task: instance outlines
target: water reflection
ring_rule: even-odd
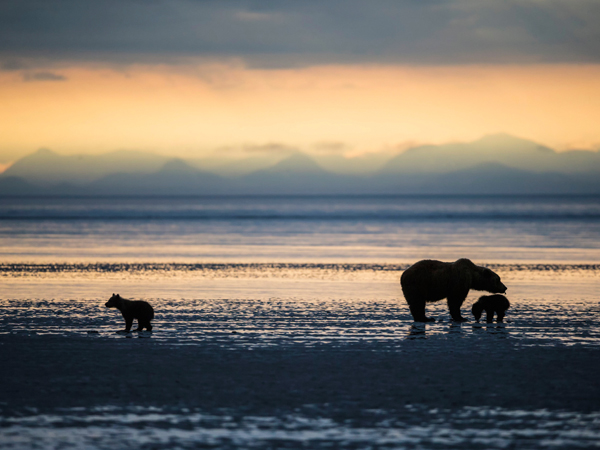
[[[374,344],[395,347],[399,341],[421,339],[435,340],[504,338],[518,341],[524,345],[600,345],[600,299],[597,284],[600,268],[562,266],[527,269],[521,266],[508,267],[510,278],[530,279],[542,276],[544,280],[524,295],[515,292],[511,298],[510,319],[504,324],[450,323],[445,302],[428,304],[428,312],[438,320],[434,323],[422,324],[414,323],[400,292],[397,268],[384,265],[223,265],[179,267],[174,273],[169,268],[140,265],[132,273],[129,267],[110,267],[106,273],[93,266],[82,266],[75,271],[37,272],[24,276],[16,274],[23,268],[18,267],[3,279],[15,286],[33,286],[30,290],[44,294],[51,286],[56,286],[55,295],[41,298],[35,295],[13,299],[7,288],[0,298],[0,333],[45,336],[84,336],[89,339],[115,339],[127,337],[114,331],[122,328],[122,318],[105,310],[101,294],[117,285],[122,286],[131,282],[129,292],[144,288],[164,294],[146,298],[157,310],[152,341],[186,344],[195,342],[212,343],[224,347],[268,347],[286,345],[316,346],[321,345]],[[85,289],[96,295],[77,296],[77,292]],[[149,338],[147,334],[132,334],[128,337]],[[386,285],[385,277],[392,277],[392,282]],[[60,290],[69,291],[68,295],[60,295]],[[473,299],[467,299],[465,309]],[[553,284],[553,279],[562,278]]]
[[[27,411],[11,416],[0,416],[0,441],[6,449],[16,450],[34,448],[56,449],[61,448],[103,449],[108,448],[152,448],[156,449],[177,448],[220,448],[224,449],[255,448],[378,448],[385,449],[400,448],[411,449],[434,448],[454,449],[559,448],[597,448],[600,441],[599,413],[588,414],[563,411],[535,410],[516,410],[488,407],[468,407],[453,409],[432,409],[417,405],[409,405],[398,411],[376,410],[364,411],[359,417],[340,421],[329,414],[327,408],[312,405],[292,413],[275,416],[256,416],[233,410],[209,414],[199,410],[132,407],[127,408],[105,407],[64,409],[45,414]]]
[[[474,323],[472,326],[473,333],[483,333],[497,336],[503,338],[509,338],[509,333],[508,328],[506,323]]]
[[[439,322],[437,326],[435,324],[427,324],[419,322],[414,322],[408,328],[406,339],[426,339],[428,334],[427,327],[429,325],[429,333],[433,335],[440,334],[444,328],[439,326],[445,322]],[[448,337],[453,338],[460,338],[466,336],[466,330],[468,330],[468,324],[463,322],[457,322],[450,320],[445,328]],[[472,327],[474,327],[480,324],[477,324]]]
[[[464,322],[461,322],[449,321],[448,329],[448,333],[453,336],[460,337],[463,333],[463,326]]]
[[[408,332],[407,339],[425,339],[427,338],[426,333],[426,324],[424,323],[414,323],[409,326]]]

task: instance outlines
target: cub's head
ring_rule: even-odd
[[[109,300],[105,303],[105,307],[109,308],[112,307],[117,307],[121,302],[121,298],[119,294],[116,294],[116,296],[113,292],[113,294]]]
[[[483,290],[492,293],[506,293],[507,288],[501,281],[500,276],[491,270],[487,268],[483,268],[483,270],[480,274],[478,282],[478,286],[474,287],[478,290]]]

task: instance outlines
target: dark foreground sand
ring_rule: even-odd
[[[592,347],[521,347],[508,340],[496,339],[488,344],[453,339],[433,345],[429,340],[401,340],[395,348],[369,344],[324,345],[311,348],[299,345],[286,345],[256,349],[225,347],[208,343],[185,345],[164,344],[152,339],[116,339],[2,335],[0,339],[0,408],[3,415],[10,415],[26,407],[35,407],[41,411],[61,407],[108,405],[127,406],[194,407],[209,411],[221,408],[234,408],[253,414],[272,414],[307,405],[316,405],[344,415],[358,414],[360,410],[379,408],[391,410],[413,404],[445,408],[482,405],[531,410],[543,408],[583,412],[600,411],[600,349]]]

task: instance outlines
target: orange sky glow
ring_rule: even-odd
[[[408,143],[437,143],[474,140],[488,133],[504,132],[530,139],[560,150],[575,148],[600,149],[600,65],[375,66],[325,66],[296,69],[251,69],[239,64],[203,64],[196,65],[132,66],[121,68],[93,66],[65,66],[51,71],[67,78],[63,81],[30,81],[20,72],[0,72],[0,164],[6,164],[41,147],[48,147],[60,153],[101,153],[118,149],[136,149],[183,157],[203,157],[222,147],[279,143],[310,151],[319,142],[344,143],[350,154],[399,148]]]

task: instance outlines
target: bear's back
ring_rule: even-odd
[[[510,303],[508,299],[503,295],[497,294],[493,294],[495,295],[483,296],[478,300],[481,302],[487,307],[491,307],[495,310],[506,310],[510,308]]]
[[[139,300],[141,301],[127,301],[126,306],[126,313],[134,318],[142,318],[148,320],[154,319],[154,311],[152,307],[148,302]]]
[[[444,262],[436,260],[421,260],[406,269],[401,276],[401,286],[404,294],[409,302],[411,298],[418,297],[423,299],[428,302],[435,301],[446,298],[449,292],[449,288],[454,272],[454,268],[453,263]]]

